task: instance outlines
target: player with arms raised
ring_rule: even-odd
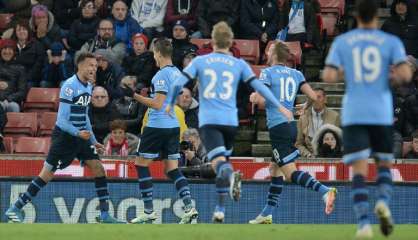
[[[218,201],[213,216],[213,221],[219,223],[224,221],[225,213],[225,201],[229,191],[231,198],[236,201],[240,198],[241,186],[241,174],[238,172],[234,172],[231,164],[228,160],[233,150],[233,144],[238,125],[238,120],[236,104],[236,95],[239,82],[242,81],[256,89],[270,101],[272,105],[279,109],[285,115],[288,120],[293,119],[292,113],[282,106],[267,88],[256,78],[249,65],[243,60],[233,57],[229,51],[231,45],[234,37],[231,28],[224,22],[220,22],[213,27],[212,36],[212,42],[214,46],[214,52],[207,55],[195,58],[183,72],[183,76],[178,81],[175,87],[178,93],[183,85],[190,80],[197,78],[199,81],[199,98],[200,102],[199,119],[200,136],[204,145],[208,152],[208,158],[212,162],[212,166],[216,173],[216,190],[218,194]],[[176,95],[175,93],[171,98],[172,104]]]
[[[94,175],[94,179],[97,195],[99,199],[100,216],[98,217],[98,221],[104,223],[123,223],[109,215],[109,196],[105,171],[98,155],[96,151],[104,149],[103,145],[97,142],[93,132],[90,120],[88,116],[88,107],[91,99],[92,85],[88,82],[96,77],[97,63],[95,56],[90,53],[83,53],[78,57],[76,62],[77,68],[77,73],[73,76],[65,81],[60,91],[60,101],[57,118],[56,126],[52,134],[52,143],[49,152],[39,176],[34,179],[30,184],[26,192],[20,195],[17,201],[7,210],[6,215],[10,221],[19,223],[23,221],[22,208],[35,197],[40,190],[54,177],[54,172],[58,169],[63,169],[69,166],[75,158],[88,167]]]
[[[373,156],[377,165],[377,201],[375,207],[375,212],[380,222],[380,228],[385,237],[393,232],[393,223],[389,206],[392,189],[392,178],[390,169],[393,158],[393,130],[392,126],[394,121],[392,96],[389,84],[391,65],[393,66],[393,80],[399,83],[409,81],[411,77],[411,71],[406,62],[405,50],[399,38],[378,30],[377,5],[373,0],[359,0],[356,5],[358,28],[344,34],[336,38],[327,57],[323,78],[327,82],[334,82],[338,79],[339,71],[343,71],[346,85],[346,91],[343,101],[342,119],[344,152],[343,161],[353,167],[352,191],[354,210],[358,223],[357,238],[372,238],[373,234],[370,224],[369,215],[368,191],[365,181],[368,175],[368,158]]]
[[[273,209],[278,206],[279,197],[282,191],[284,179],[283,173],[286,180],[304,187],[318,192],[321,194],[326,205],[325,211],[327,215],[333,211],[335,198],[337,192],[335,188],[329,188],[319,182],[307,172],[298,171],[295,164],[295,160],[299,157],[299,152],[295,147],[297,132],[296,121],[288,122],[286,117],[273,106],[270,104],[266,104],[267,124],[272,145],[274,162],[270,164],[271,182],[265,207],[257,217],[249,222],[252,224],[271,224]],[[275,96],[279,99],[281,104],[286,107],[289,111],[293,111],[294,102],[299,89],[313,101],[317,98],[316,94],[305,80],[303,75],[300,71],[284,66],[290,54],[288,47],[282,42],[276,42],[269,47],[268,58],[271,67],[261,70],[260,79],[265,85],[269,87]],[[249,99],[254,103],[264,105],[265,100],[257,93],[253,93]]]

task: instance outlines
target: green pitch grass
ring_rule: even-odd
[[[238,224],[234,225],[228,224],[223,225],[207,224],[185,225],[166,224],[162,225],[120,225],[86,224],[0,224],[0,240],[81,240],[85,239],[92,240],[106,240],[110,239],[121,240],[186,240],[190,239],[197,240],[270,240],[317,240],[352,240],[356,227],[355,225],[250,225]],[[397,225],[394,234],[387,238],[383,237],[378,230],[378,226],[374,226],[375,239],[396,240],[409,240],[418,239],[418,225]]]

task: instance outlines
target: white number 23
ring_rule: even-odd
[[[208,99],[216,98],[217,93],[216,93],[215,89],[218,78],[216,72],[212,69],[205,69],[204,71],[204,75],[206,75],[210,77],[210,81],[204,91],[203,96]],[[224,92],[218,94],[220,99],[224,100],[228,100],[232,95],[233,90],[232,86],[233,80],[234,82],[234,77],[232,73],[228,71],[224,71],[221,76],[226,78],[227,79],[223,83]]]

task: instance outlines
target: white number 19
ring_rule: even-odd
[[[355,79],[356,82],[360,82],[364,79],[367,82],[371,82],[375,81],[378,77],[381,71],[381,56],[379,50],[375,47],[372,46],[365,48],[362,53],[360,47],[355,47],[352,52],[353,52],[354,69]],[[363,72],[365,69],[366,73]]]

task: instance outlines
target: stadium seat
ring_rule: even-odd
[[[267,65],[251,65],[251,68],[256,76],[259,77],[260,74],[262,69],[266,68],[269,66]]]
[[[17,143],[15,147],[15,153],[26,154],[47,154],[49,150],[49,147],[51,142],[50,138],[29,137],[20,137],[17,141]]]
[[[11,22],[14,15],[15,14],[9,13],[0,13],[0,32],[1,32],[7,28],[10,22]]]
[[[333,9],[340,15],[338,16],[343,16],[345,12],[345,0],[319,0],[319,1],[321,8],[321,12],[325,12],[329,10],[329,9]]]
[[[23,108],[25,113],[26,112],[48,112],[55,111],[55,113],[58,109],[60,88],[30,88]]]
[[[14,151],[14,147],[13,138],[11,137],[3,137],[3,143],[5,147],[5,153],[8,154],[12,154]]]
[[[4,135],[7,136],[15,137],[24,136],[35,136],[37,131],[38,122],[37,117],[37,113],[28,113],[30,112],[22,113],[9,112],[8,111],[7,116],[8,121],[4,129]]]
[[[289,49],[291,53],[291,57],[288,61],[288,66],[297,67],[295,66],[301,65],[302,61],[302,50],[300,44],[300,42],[296,41],[292,42],[284,42],[289,48]],[[267,56],[268,50],[270,46],[274,41],[269,41],[265,50],[264,55],[264,59],[267,59]]]
[[[199,39],[193,38],[189,41],[192,41],[190,42],[198,46],[198,47],[200,50],[203,46],[204,45],[208,43],[210,43],[211,39]]]
[[[235,39],[234,42],[236,43],[236,47],[240,50],[240,53],[241,57],[252,64],[258,64],[259,62],[260,54],[260,50],[259,41],[257,40],[251,40]]]
[[[338,16],[334,13],[321,13],[321,15],[323,22],[323,27],[326,31],[326,35],[328,38],[332,38],[336,36],[337,34],[337,30],[336,26],[338,21]]]
[[[50,136],[51,136],[53,129],[54,129],[57,117],[57,113],[55,112],[45,112],[41,114],[40,119],[40,123],[38,132],[37,136],[41,137]]]

